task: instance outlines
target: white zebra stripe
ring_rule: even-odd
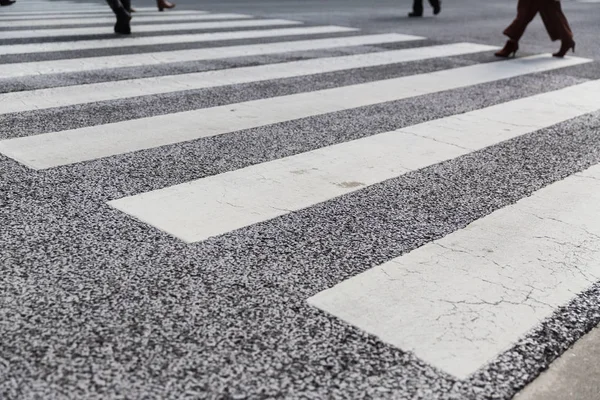
[[[31,21],[52,20],[66,20],[74,18],[93,19],[103,15],[111,16],[115,15],[109,7],[105,11],[99,12],[81,12],[71,11],[58,14],[42,15],[14,16],[7,15],[9,16],[0,15],[0,21],[18,21],[27,20]],[[168,14],[171,15],[201,15],[208,14],[204,11],[195,11],[191,10],[187,11],[181,10],[170,10]],[[146,15],[163,15],[155,8],[144,11],[136,8],[136,17],[139,15],[145,16]]]
[[[4,18],[11,19],[15,17],[31,18],[29,17],[40,18],[47,16],[51,18],[65,14],[113,14],[112,10],[107,6],[102,6],[100,7],[80,9],[78,6],[77,9],[57,10],[56,9],[43,11],[7,11],[3,10],[0,19]],[[157,7],[136,7],[136,12],[144,13],[149,12],[158,12]],[[177,10],[169,11],[169,13],[179,12],[182,13],[191,13],[195,14],[202,13],[207,13],[206,11],[190,10]],[[15,8],[16,3],[11,8]]]
[[[519,201],[474,222],[465,228],[349,279],[308,299],[310,304],[378,337],[383,341],[415,354],[435,366],[461,379],[465,379],[503,351],[508,350],[517,340],[574,297],[600,279],[600,164],[587,170],[552,184]],[[570,100],[580,103],[574,96]]]
[[[142,37],[130,37],[115,39],[92,40],[49,43],[38,43],[18,45],[10,45],[0,46],[0,54],[23,54],[41,52],[53,52],[125,47],[158,45],[178,43],[194,43],[258,38],[290,36],[307,35],[329,33],[338,33],[340,28],[328,26],[324,27],[311,27],[268,29],[245,31],[221,32],[180,35],[173,35]],[[260,27],[299,25],[299,22],[284,20],[260,20]],[[348,28],[341,27],[341,32],[348,32]]]
[[[64,73],[90,71],[106,69],[156,65],[180,62],[210,60],[248,56],[265,55],[308,50],[329,49],[339,47],[389,43],[418,40],[423,39],[419,37],[397,34],[380,34],[376,35],[357,36],[311,40],[278,42],[262,44],[233,46],[173,51],[169,51],[121,55],[32,62],[10,64],[10,68],[3,72],[3,78],[11,78],[25,76]],[[353,32],[355,28],[349,28],[332,26],[315,28],[320,34],[326,30],[330,33],[335,32]]]
[[[171,24],[162,24],[134,25],[133,29],[138,33],[156,33],[192,30],[226,29],[233,28],[261,27],[270,24],[272,20],[251,20],[214,21],[185,23]],[[2,32],[2,39],[18,39],[37,38],[58,37],[77,36],[92,35],[113,34],[113,27],[111,23],[105,27],[50,29],[8,31]]]
[[[346,56],[296,61],[292,62],[186,74],[90,84],[0,94],[0,114],[33,110],[141,96],[172,92],[182,90],[189,90],[308,75],[405,62],[494,50],[494,47],[467,43],[423,47]]]
[[[241,14],[226,13],[220,14],[202,14],[180,15],[170,15],[170,13],[163,15],[139,16],[135,15],[132,20],[132,24],[140,23],[157,22],[170,23],[178,21],[191,21],[224,20],[252,19],[252,16]],[[73,25],[78,25],[99,24],[103,23],[107,24],[114,23],[116,17],[112,16],[100,17],[83,19],[79,18],[59,20],[51,19],[16,21],[2,21],[2,28],[31,27],[50,26]]]
[[[27,137],[0,140],[0,152],[34,169],[43,169],[187,141],[302,118],[408,98],[522,75],[585,63],[592,60],[577,58],[556,59],[548,56],[536,56],[510,61],[483,64],[429,73],[312,92],[258,100],[210,108],[58,132],[53,132]]]
[[[595,111],[600,110],[600,81],[593,81],[557,91],[517,100],[464,114],[440,119],[414,126],[323,148],[174,186],[112,201],[108,204],[188,243],[201,240],[296,211],[436,163],[440,162]],[[390,84],[390,90],[398,90],[397,86]],[[510,122],[506,120],[506,114],[511,116]],[[432,79],[432,84],[440,81]]]

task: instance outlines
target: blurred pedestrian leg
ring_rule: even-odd
[[[163,11],[166,7],[166,9],[174,8],[175,6],[175,4],[168,2],[170,1],[164,0],[157,0],[157,6],[159,10],[159,11]]]
[[[115,14],[117,19],[114,29],[115,33],[124,34],[130,34],[131,32],[130,25],[131,15],[129,11],[131,8],[131,4],[130,0],[107,0],[107,2]]]
[[[13,0],[0,0],[0,6],[8,6],[13,4],[17,1]]]
[[[408,14],[409,17],[422,17],[423,13],[423,0],[414,0],[413,3],[413,11]],[[429,0],[430,5],[432,6],[434,15],[440,14],[441,10],[441,0]]]

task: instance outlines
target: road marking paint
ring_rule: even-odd
[[[338,27],[324,26],[304,27],[265,29],[247,31],[219,32],[192,34],[125,38],[47,43],[38,43],[18,45],[10,45],[0,46],[0,54],[18,54],[69,51],[110,48],[187,43],[194,43],[245,39],[290,36],[308,35],[340,32]],[[256,26],[264,27],[277,26],[300,25],[300,22],[285,20],[262,20]],[[342,32],[348,32],[347,28],[342,28]]]
[[[419,357],[444,371],[464,380],[499,354],[508,349],[557,309],[600,279],[600,166],[596,166],[548,186],[521,200],[476,221],[462,229],[347,280],[308,299],[308,303],[365,331],[396,347],[413,352]]]
[[[355,55],[305,60],[282,63],[204,72],[89,84],[0,94],[0,114],[33,110],[141,96],[172,92],[183,90],[189,90],[285,78],[399,63],[433,58],[453,56],[484,51],[492,51],[495,47],[466,43],[414,48]]]
[[[296,211],[401,175],[407,172],[429,166],[600,109],[600,99],[597,95],[600,85],[600,80],[553,92],[517,100],[464,114],[449,117],[324,148],[165,188],[112,201],[110,205],[188,243],[199,241]],[[533,106],[536,117],[531,121],[524,112],[513,116],[509,112],[519,108],[526,110]],[[501,119],[507,115],[511,115],[510,123]],[[451,136],[451,143],[444,142],[446,135]],[[431,132],[423,137],[419,132]]]
[[[166,14],[162,15],[142,16],[137,15],[132,19],[132,23],[145,22],[162,22],[166,23],[180,21],[195,21],[218,20],[250,19],[252,16],[241,14],[224,13],[220,14],[206,14],[174,15]],[[115,23],[115,16],[108,16],[106,17],[100,17],[84,19],[79,18],[59,20],[51,19],[16,21],[2,21],[2,28],[28,27],[49,26],[74,25],[82,25],[108,23]]]
[[[270,20],[248,20],[215,21],[168,24],[160,24],[134,25],[135,33],[155,33],[194,30],[205,30],[255,27],[268,26]],[[0,39],[17,39],[58,37],[113,34],[112,25],[108,25],[104,27],[87,27],[77,28],[47,29],[6,31],[2,31]],[[128,40],[133,37],[126,37],[122,39]],[[346,28],[348,29],[357,30],[352,28]]]
[[[352,46],[370,45],[418,40],[422,38],[413,36],[397,34],[378,34],[370,35],[296,41],[289,41],[261,44],[243,45],[172,51],[144,53],[110,56],[18,63],[10,64],[10,69],[3,70],[3,78],[11,78],[23,76],[78,72],[106,69],[156,65],[180,62],[210,60],[250,56],[264,55]],[[355,28],[333,27],[318,27],[320,32],[327,29],[331,32],[353,32]]]
[[[115,16],[111,9],[107,8],[99,12],[94,11],[88,12],[81,12],[74,10],[57,14],[41,15],[27,15],[23,16],[19,15],[12,15],[5,16],[4,14],[0,15],[0,21],[15,21],[28,20],[32,21],[45,20],[62,20],[74,18],[88,18],[90,19],[97,18],[103,14],[110,16]],[[204,11],[196,11],[172,10],[167,14],[172,15],[193,15],[208,14]],[[136,8],[135,16],[142,15],[161,15],[156,8],[144,11]]]
[[[542,55],[507,61],[482,64],[418,75],[397,78],[317,91],[251,101],[209,108],[57,132],[52,132],[26,137],[8,139],[0,141],[0,152],[34,169],[43,169],[182,142],[272,124],[418,96],[522,75],[585,63],[592,60],[577,58],[558,59],[547,55]]]
[[[112,15],[113,13],[111,9],[107,6],[79,9],[79,5],[77,9],[69,9],[61,10],[51,9],[43,11],[4,11],[3,9],[0,19],[11,19],[15,17],[19,17],[28,18],[32,17],[37,18],[41,18],[46,16],[53,17],[65,14],[107,14]],[[135,7],[137,12],[145,13],[150,12],[157,13],[158,11],[156,7]],[[169,13],[190,13],[194,14],[203,13],[207,13],[206,11],[190,10],[178,10],[176,11],[169,11]],[[11,7],[14,8],[16,4]]]

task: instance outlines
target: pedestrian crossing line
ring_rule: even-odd
[[[171,15],[170,13],[162,15],[136,16],[132,19],[132,23],[145,22],[164,22],[187,21],[226,20],[250,19],[254,17],[249,15],[232,13],[210,14]],[[75,19],[55,20],[47,19],[37,20],[13,21],[2,21],[1,28],[33,27],[48,26],[75,25],[102,24],[111,23],[115,22],[115,16],[106,16],[86,19],[74,18]]]
[[[425,38],[415,36],[396,34],[377,34],[308,40],[276,42],[272,43],[231,46],[184,50],[144,53],[110,56],[68,59],[10,64],[10,68],[3,72],[3,78],[90,71],[106,69],[157,65],[171,63],[194,61],[201,61],[241,57],[286,53],[368,45],[379,45],[387,43],[395,43],[420,40]],[[355,28],[332,26],[328,27],[316,27],[314,32],[318,31],[322,33],[326,30],[330,33],[336,33],[356,32]]]
[[[210,21],[172,24],[160,24],[134,25],[135,33],[154,33],[158,34],[166,32],[193,30],[203,30],[220,29],[241,28],[270,26],[274,20],[265,19],[263,20],[244,19],[240,20]],[[52,38],[93,35],[103,35],[112,33],[112,25],[108,25],[104,27],[88,27],[76,28],[54,29],[46,29],[10,31],[2,32],[1,39]],[[349,30],[358,30],[353,28],[345,28]],[[275,21],[283,21],[279,19]]]
[[[18,0],[14,5],[11,6],[12,11],[2,11],[2,15],[23,15],[27,14],[34,15],[42,15],[46,12],[56,13],[65,12],[70,12],[73,7],[64,5],[65,6],[58,6],[36,7],[31,9],[21,8],[24,6],[17,6],[19,2]],[[105,11],[107,6],[94,6],[84,7],[76,6],[82,12],[86,12]]]
[[[401,349],[413,352],[423,360],[460,379],[465,379],[511,346],[559,308],[600,279],[600,164],[552,184],[517,202],[480,219],[464,228],[347,280],[308,299],[308,303]]]
[[[101,14],[114,15],[111,9],[107,6],[98,7],[93,9],[79,9],[79,5],[76,10],[71,8],[63,10],[58,10],[54,9],[45,11],[2,11],[2,15],[0,15],[0,19],[12,19],[16,17],[21,18],[28,18],[32,17],[37,18],[43,18],[47,16],[49,18],[59,18],[63,15],[76,15],[89,14]],[[156,7],[136,7],[136,13],[146,13],[148,12],[157,13],[158,11]],[[206,11],[190,10],[171,10],[168,14],[179,13],[188,13],[192,14],[207,13]]]
[[[63,131],[46,133],[32,136],[0,140],[0,152],[34,169],[44,169],[187,141],[298,119],[388,102],[539,72],[590,62],[591,60],[575,58],[556,59],[546,54],[501,62],[481,64],[423,74],[390,79],[317,91],[263,99],[215,107]]]
[[[21,2],[18,1],[14,4],[13,4],[10,10],[7,10],[8,13],[13,12],[32,12],[49,10],[54,9],[60,9],[67,10],[71,8],[76,7],[81,10],[96,9],[100,9],[105,6],[101,4],[73,4],[48,2],[42,3],[30,3],[29,1],[25,1]]]
[[[8,16],[0,15],[0,22],[7,21],[21,21],[25,20],[32,21],[46,21],[53,20],[51,21],[68,20],[73,18],[92,19],[100,17],[104,14],[107,16],[114,16],[114,14],[110,8],[108,8],[105,13],[91,12],[86,14],[82,13],[66,12],[52,15],[14,16]],[[172,10],[167,13],[171,16],[192,15],[204,15],[208,12],[202,11],[196,11]],[[136,9],[136,18],[138,14],[142,16],[159,16],[162,14],[156,9],[152,9],[152,11],[141,11]]]
[[[282,63],[195,73],[89,84],[0,94],[0,114],[26,111],[142,96],[172,92],[287,78],[369,67],[460,55],[493,50],[496,47],[467,43],[452,44],[422,47],[345,56],[305,60]]]
[[[68,7],[75,6],[84,8],[87,7],[94,7],[99,6],[96,4],[82,3],[66,1],[45,1],[25,0],[23,3],[19,2],[15,7],[25,4],[27,7],[31,8],[32,6],[39,7],[40,5],[45,6]]]
[[[116,39],[87,40],[70,42],[40,43],[17,45],[0,45],[0,54],[19,54],[83,50],[140,46],[147,46],[180,43],[193,43],[261,38],[336,33],[340,32],[341,27],[321,26],[315,27],[302,27],[225,32],[219,32],[141,37],[132,37]],[[260,27],[300,25],[300,22],[285,20],[260,20]],[[349,32],[348,28],[342,27],[341,32]]]
[[[599,110],[600,106],[600,81],[594,81],[560,90],[513,101],[459,115],[444,118],[409,127],[323,148],[213,176],[108,202],[111,206],[188,243],[197,242],[247,226],[272,219],[399,176],[410,171],[416,170],[444,161]],[[511,115],[510,121],[506,121],[506,115]],[[526,110],[515,114],[515,110]]]

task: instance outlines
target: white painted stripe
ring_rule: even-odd
[[[454,44],[424,47],[346,56],[306,60],[204,72],[89,84],[0,94],[0,114],[33,110],[110,100],[172,92],[183,90],[189,90],[285,78],[361,68],[442,57],[447,57],[496,49],[490,46],[466,43]]]
[[[171,22],[188,20],[189,21],[224,20],[251,19],[252,16],[241,14],[226,13],[218,14],[210,14],[172,15],[163,13],[162,15],[140,16],[135,15],[132,21],[132,25],[141,22],[162,22],[166,23]],[[60,20],[49,19],[45,20],[6,21],[2,21],[2,28],[30,27],[49,26],[76,25],[86,25],[93,24],[110,23],[114,24],[115,20],[115,16],[107,16],[105,17],[100,17],[84,19],[79,18]]]
[[[158,190],[112,201],[110,205],[170,234],[188,243],[199,241],[296,211],[398,176],[410,171],[426,167],[600,109],[600,80],[558,91],[513,101],[473,112],[432,121],[415,126],[343,143]],[[516,109],[523,112],[513,114]]]
[[[218,21],[189,23],[167,24],[136,25],[133,29],[138,33],[154,33],[178,31],[193,30],[227,29],[232,28],[262,27],[266,23],[268,26],[270,20],[235,20],[231,21]],[[3,39],[36,38],[43,37],[57,37],[72,36],[95,35],[109,34],[113,33],[112,25],[107,27],[87,28],[49,29],[22,31],[11,31],[1,32]],[[123,39],[130,39],[128,37]]]
[[[51,52],[123,47],[159,45],[178,43],[193,43],[246,39],[305,35],[348,32],[350,28],[330,26],[322,27],[305,27],[226,32],[218,32],[182,35],[175,35],[140,37],[129,37],[118,39],[88,40],[83,41],[46,43],[38,43],[18,45],[10,45],[0,46],[0,54],[21,54],[41,52]],[[299,25],[299,22],[284,20],[260,20],[261,27]]]
[[[51,17],[68,13],[69,14],[113,14],[112,10],[107,6],[101,6],[103,7],[80,9],[77,6],[77,9],[61,10],[33,11],[7,11],[3,10],[0,18],[29,17],[39,18],[46,15]],[[158,12],[157,7],[135,7],[136,11],[141,13],[152,12]],[[206,11],[188,10],[173,10],[168,13],[207,13]],[[14,4],[13,6],[10,8],[14,8]]]
[[[577,58],[556,59],[548,56],[535,56],[506,62],[489,63],[419,75],[391,79],[337,88],[265,99],[115,123],[0,141],[0,152],[35,169],[42,169],[171,144],[297,119],[381,103],[508,78],[521,75],[584,63],[592,60]]]
[[[33,21],[44,20],[62,20],[74,18],[92,19],[97,18],[103,14],[110,16],[114,16],[113,11],[109,8],[102,12],[91,12],[87,13],[67,12],[58,14],[44,15],[14,16],[8,16],[0,15],[0,21],[14,21],[29,20]],[[203,15],[207,13],[204,11],[194,11],[172,10],[167,13],[170,15]],[[144,16],[149,15],[154,15],[159,16],[165,14],[159,12],[154,8],[151,12],[145,11],[147,12],[136,10],[135,16],[142,15]]]
[[[423,39],[419,37],[397,34],[378,34],[370,35],[298,41],[291,41],[249,45],[245,45],[207,48],[121,55],[21,63],[10,64],[10,68],[2,72],[2,78],[9,78],[23,76],[89,71],[105,69],[155,65],[180,62],[222,59],[227,58],[274,54],[299,51],[329,49],[339,47],[389,43]],[[330,29],[339,32],[347,32],[354,31],[354,28],[330,27]]]
[[[45,12],[61,12],[69,12],[73,10],[73,6],[61,5],[63,6],[37,6],[33,8],[22,5],[18,6],[19,0],[15,4],[10,7],[12,9],[9,11],[2,11],[3,15],[27,14],[34,15],[39,15]],[[81,11],[91,12],[96,11],[101,11],[107,9],[102,6],[97,6],[79,7],[78,5],[77,9]]]
[[[415,354],[435,366],[461,379],[466,378],[502,352],[508,349],[555,310],[600,279],[600,167],[598,165],[538,191],[532,195],[474,222],[465,228],[365,272],[307,300],[310,304],[378,337],[383,341]]]
[[[10,11],[19,10],[22,8],[25,10],[29,10],[36,11],[42,9],[51,8],[66,9],[75,7],[78,9],[101,8],[105,6],[101,4],[76,4],[62,3],[58,2],[54,3],[49,2],[43,3],[31,3],[28,1],[18,1],[12,5]]]

